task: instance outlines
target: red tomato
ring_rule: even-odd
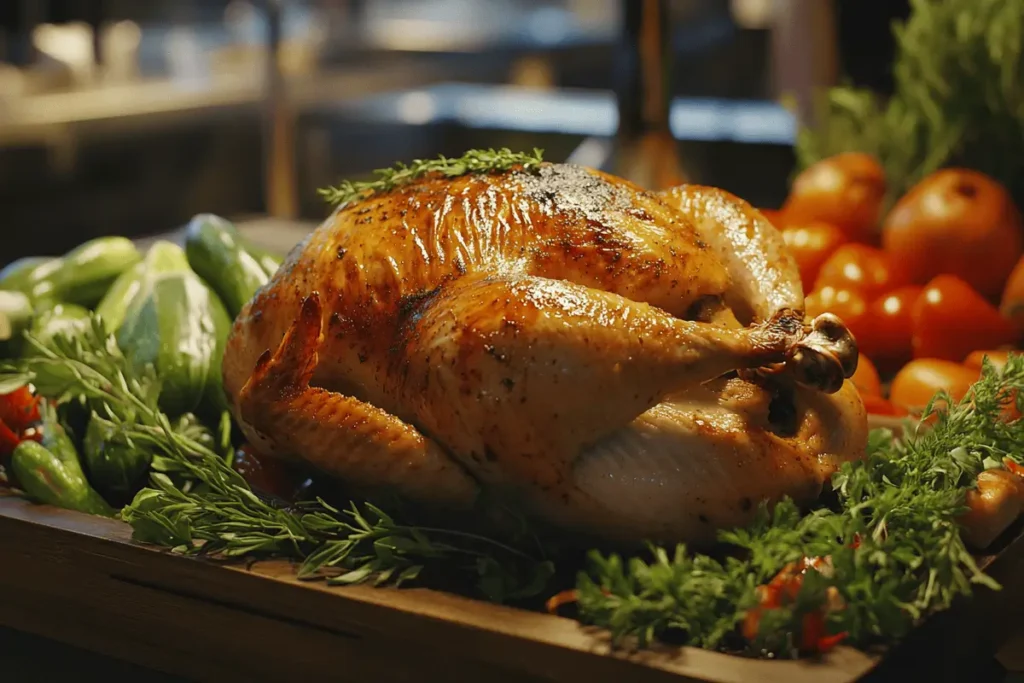
[[[903,406],[897,406],[888,400],[880,396],[862,394],[861,398],[866,410],[869,415],[873,415],[899,417],[904,417],[910,414]]]
[[[805,314],[812,318],[827,312],[837,315],[846,325],[856,338],[867,307],[867,302],[861,293],[856,290],[828,286],[813,292],[805,298]]]
[[[858,363],[857,368],[850,380],[858,390],[862,396],[882,396],[882,390],[880,378],[874,365],[867,356],[861,354],[858,359]]]
[[[821,222],[813,222],[806,224],[788,226],[781,231],[788,248],[798,265],[804,290],[809,292],[814,286],[820,269],[828,259],[847,239],[836,226]]]
[[[899,371],[893,380],[890,391],[890,399],[893,404],[913,410],[922,410],[939,390],[946,390],[955,402],[967,395],[971,387],[978,378],[978,372],[953,361],[934,359],[917,359],[911,361]]]
[[[0,395],[0,456],[9,455],[21,441],[28,439],[41,440],[41,433],[32,427],[41,420],[39,408],[39,398],[26,386],[7,394]]]
[[[1024,257],[1022,257],[1011,272],[1004,288],[1000,304],[1000,312],[1014,323],[1019,329],[1024,329]]]
[[[988,299],[998,297],[1024,249],[1021,217],[1006,189],[993,179],[975,171],[951,168],[941,170],[925,178],[902,197],[886,218],[882,239],[885,250],[904,266],[913,282],[921,284],[940,274],[956,274]]]
[[[925,288],[915,303],[911,312],[913,330],[912,341],[914,358],[935,358],[959,362],[974,350],[995,348],[1015,342],[1018,337],[1016,328],[964,281],[953,275],[940,275],[932,280]]]
[[[878,161],[869,155],[860,153],[843,153],[822,160],[807,168],[796,177],[783,209],[787,220],[796,223],[823,221],[838,226],[850,241],[875,242],[876,232],[886,188],[884,171]]]
[[[871,300],[895,288],[906,284],[906,278],[901,268],[894,264],[888,255],[876,248],[860,244],[846,244],[837,248],[821,267],[814,289],[819,289],[825,286],[860,290],[866,299]]]
[[[877,298],[868,305],[863,321],[860,325],[856,339],[860,352],[871,357],[884,372],[893,372],[912,358],[912,323],[911,314],[913,306],[923,289],[918,286],[904,286],[891,291]]]

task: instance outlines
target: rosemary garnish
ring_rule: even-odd
[[[911,0],[912,13],[906,23],[895,23],[894,95],[885,103],[867,90],[845,87],[831,90],[824,105],[822,123],[817,129],[800,131],[796,150],[800,168],[842,151],[861,151],[876,155],[884,165],[889,183],[889,204],[926,176],[944,166],[963,166],[988,174],[1006,186],[1019,204],[1024,205],[1024,0]]]
[[[518,166],[525,170],[534,169],[543,162],[543,150],[536,148],[532,152],[513,152],[507,148],[502,149],[470,150],[457,158],[448,158],[442,155],[434,159],[416,159],[408,165],[398,161],[393,167],[374,170],[377,179],[369,181],[344,181],[336,187],[320,189],[319,193],[330,203],[342,208],[357,200],[378,192],[385,192],[432,174],[437,174],[444,177],[453,177],[474,173],[504,172]]]
[[[229,465],[230,445],[222,420],[219,439],[189,420],[174,422],[156,407],[157,393],[151,372],[137,370],[124,356],[95,316],[91,327],[71,338],[59,335],[46,345],[26,334],[35,353],[19,367],[10,367],[0,374],[0,384],[33,383],[41,395],[52,399],[80,397],[116,424],[123,438],[154,453],[150,482],[120,514],[133,527],[135,540],[169,547],[182,554],[227,558],[289,557],[302,562],[298,574],[305,579],[327,574],[331,583],[402,583],[415,579],[421,571],[443,566],[445,571],[475,584],[483,596],[497,602],[539,594],[554,570],[552,565],[513,547],[481,535],[450,529],[424,528],[399,522],[373,504],[354,502],[340,511],[320,499],[285,508],[254,493],[244,478]]]

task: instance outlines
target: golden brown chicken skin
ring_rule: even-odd
[[[829,316],[805,325],[798,274],[778,235],[756,211],[729,194],[693,185],[657,196],[620,179],[581,167],[547,164],[536,171],[426,179],[358,202],[335,213],[290,254],[284,265],[237,318],[224,359],[225,384],[237,418],[255,447],[269,454],[306,461],[355,485],[390,487],[405,495],[444,505],[471,505],[481,488],[502,492],[531,512],[563,526],[621,539],[706,537],[708,525],[742,522],[759,501],[792,494],[813,498],[837,462],[859,456],[865,441],[863,408],[844,381],[856,366],[856,349],[841,322]],[[809,426],[784,434],[746,404],[723,399],[719,378],[735,370],[753,382],[792,387],[789,411]],[[650,495],[628,481],[630,472],[662,486],[657,505],[630,505],[627,496]],[[768,394],[748,381],[733,379],[728,394],[761,391],[758,405],[768,406]],[[696,485],[709,493],[703,513],[688,492]],[[702,438],[702,410],[714,413],[714,433]],[[716,505],[739,512],[719,515]]]

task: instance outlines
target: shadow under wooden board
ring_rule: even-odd
[[[843,646],[821,661],[763,661],[689,648],[663,648],[635,653],[612,651],[600,633],[591,632],[571,619],[489,604],[426,589],[330,587],[321,582],[298,582],[288,562],[270,561],[247,567],[182,557],[130,542],[130,528],[121,522],[33,504],[14,496],[0,496],[0,624],[199,681],[275,681],[305,679],[391,683],[410,680],[458,682],[593,681],[678,682],[682,681],[832,683],[876,679],[957,680],[982,657],[991,657],[1009,632],[1010,623],[1024,613],[1024,592],[1013,585],[1024,560],[1024,545],[1018,537],[996,557],[982,558],[989,571],[1006,586],[1002,592],[979,591],[975,598],[925,624],[900,647],[882,659]]]

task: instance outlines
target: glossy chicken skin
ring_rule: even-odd
[[[297,249],[236,320],[224,360],[225,382],[237,418],[256,449],[278,456],[302,459],[355,485],[391,487],[406,495],[444,505],[469,506],[483,487],[558,525],[622,540],[707,538],[715,525],[742,523],[760,500],[785,495],[812,498],[837,462],[862,453],[865,437],[863,408],[844,382],[856,366],[856,349],[841,322],[828,316],[804,325],[799,277],[776,232],[752,209],[732,196],[707,188],[685,187],[658,197],[619,179],[580,167],[545,164],[537,171],[428,179],[338,210]],[[734,369],[751,381],[782,386],[788,425],[774,425],[767,417],[773,394],[743,380],[716,380]],[[654,496],[637,482],[653,482],[662,495]],[[750,255],[763,253],[764,269]],[[747,242],[747,252],[728,247]]]

